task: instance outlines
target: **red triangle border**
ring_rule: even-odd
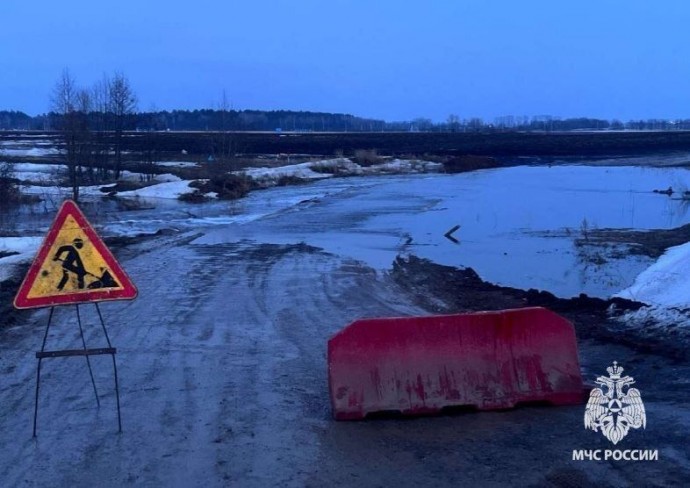
[[[105,244],[98,235],[74,201],[66,200],[62,205],[39,249],[37,254],[14,299],[14,307],[18,309],[38,308],[59,305],[63,305],[116,300],[130,300],[136,298],[138,293],[137,289]],[[28,295],[43,264],[46,260],[54,242],[66,219],[70,215],[74,218],[88,238],[91,243],[99,252],[108,266],[110,271],[123,288],[118,290],[100,289],[43,297],[29,298]]]

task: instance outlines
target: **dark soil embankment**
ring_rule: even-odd
[[[674,359],[684,359],[689,356],[685,345],[673,337],[651,336],[638,329],[628,328],[615,319],[626,312],[640,309],[644,304],[618,298],[605,300],[584,295],[568,299],[559,298],[548,292],[533,290],[523,290],[495,285],[484,281],[470,268],[460,269],[436,264],[424,259],[411,256],[407,258],[398,257],[393,265],[392,276],[396,283],[416,297],[419,305],[434,313],[457,313],[539,306],[547,308],[564,316],[574,324],[579,339],[596,339],[600,341],[626,345],[639,352],[661,354]]]
[[[374,149],[381,155],[429,154],[449,156],[473,155],[503,157],[509,156],[627,155],[674,151],[690,151],[690,132],[671,132],[623,133],[619,132],[579,133],[391,133],[235,133],[231,135],[239,152],[247,154],[299,154],[330,155],[341,153],[346,156],[354,156],[356,151],[364,149]],[[190,154],[210,154],[214,147],[214,133],[155,133],[155,143],[158,150],[178,153],[184,149]],[[126,139],[129,150],[140,150],[152,140],[139,133],[131,133]]]
[[[354,156],[356,151],[364,149],[376,150],[379,155],[391,156],[416,155],[460,156],[467,155],[502,157],[533,156],[595,156],[638,155],[679,151],[690,151],[690,131],[675,131],[671,132],[604,132],[582,133],[575,132],[555,133],[486,132],[482,133],[419,133],[401,132],[275,133],[239,132],[228,134],[237,153],[248,154],[280,154],[333,155],[337,153],[347,156]],[[159,157],[185,158],[189,160],[193,155],[204,156],[204,162],[209,155],[218,153],[218,134],[210,132],[159,132],[155,133],[129,132],[124,139],[126,146],[123,150],[138,152],[155,150]],[[47,132],[0,132],[7,141],[38,134],[47,139],[56,140],[56,133]],[[110,134],[104,134],[106,142]]]
[[[13,300],[20,285],[23,277],[28,269],[28,264],[19,270],[16,275],[4,281],[0,281],[0,328],[13,326],[18,324],[22,316],[25,312],[17,310],[13,307]]]
[[[658,229],[642,231],[623,229],[597,229],[588,231],[586,238],[579,238],[574,241],[577,246],[600,246],[605,247],[613,245],[626,245],[628,253],[656,258],[660,256],[670,247],[676,246],[690,242],[690,223],[680,227],[672,229]]]
[[[473,171],[483,169],[489,169],[504,166],[497,159],[487,156],[479,156],[468,155],[464,156],[451,157],[443,163],[447,173],[457,173]]]

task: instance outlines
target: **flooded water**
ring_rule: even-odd
[[[112,201],[84,207],[87,214],[105,235],[132,235],[167,228],[183,230],[199,229],[206,234],[195,242],[205,244],[244,240],[278,243],[304,242],[337,254],[349,256],[382,271],[389,269],[397,254],[411,253],[442,264],[473,267],[483,279],[508,286],[543,289],[564,297],[585,293],[605,297],[630,285],[636,275],[652,263],[649,258],[633,257],[600,262],[573,244],[587,229],[604,228],[654,229],[676,227],[690,222],[688,202],[651,192],[671,186],[677,191],[690,190],[690,171],[680,168],[561,166],[523,166],[453,175],[382,176],[323,180],[312,184],[257,191],[237,202],[217,202],[200,205],[185,204],[172,200],[139,200],[134,208],[123,212],[122,205]],[[34,236],[46,231],[54,214],[40,205],[3,225]],[[443,235],[457,224],[456,244]]]
[[[583,236],[583,231],[596,228],[656,229],[677,227],[690,221],[688,203],[651,192],[657,188],[688,188],[690,173],[684,169],[659,169],[628,167],[610,168],[579,166],[557,167],[519,167],[426,179],[411,186],[404,183],[390,187],[389,199],[401,198],[410,191],[418,195],[437,196],[439,200],[420,215],[392,216],[377,216],[367,224],[372,228],[404,229],[412,239],[410,252],[442,264],[473,267],[485,280],[514,287],[544,289],[565,297],[585,293],[596,296],[607,296],[632,283],[636,275],[650,264],[651,260],[635,257],[592,265],[593,257],[574,245],[574,239]],[[455,225],[462,226],[454,235],[460,242],[456,244],[441,236]]]
[[[485,280],[508,286],[543,289],[564,297],[585,294],[606,297],[630,285],[636,276],[651,263],[652,259],[636,256],[593,265],[593,257],[574,245],[574,239],[582,236],[585,229],[606,228],[654,229],[678,227],[690,221],[687,202],[653,193],[652,189],[665,189],[671,186],[677,190],[690,187],[690,171],[683,169],[664,169],[629,167],[560,166],[556,167],[517,167],[454,175],[383,177],[321,182],[310,188],[320,195],[318,202],[290,208],[282,213],[265,217],[244,228],[216,229],[199,242],[223,242],[229,239],[248,239],[272,242],[303,242],[363,261],[378,269],[386,270],[399,253],[411,253],[445,265],[473,267]],[[462,226],[455,233],[458,243],[448,240],[443,234],[456,225]]]

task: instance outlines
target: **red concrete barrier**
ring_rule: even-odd
[[[546,402],[557,405],[581,403],[583,387],[573,326],[561,316],[541,307],[457,315],[357,320],[330,339],[328,345],[329,389],[335,419],[361,419],[372,412],[397,411],[409,415],[435,413],[448,406],[473,406],[481,410],[510,408],[521,402]]]

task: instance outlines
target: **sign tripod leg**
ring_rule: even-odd
[[[118,419],[118,428],[120,433],[122,432],[121,415],[120,407],[119,388],[118,376],[116,362],[114,353],[111,354],[113,364],[115,385],[116,395],[116,399]],[[108,346],[108,347],[112,349],[112,347],[99,306],[98,302],[95,302],[95,306],[99,317]]]
[[[116,363],[115,359],[116,349],[112,347],[100,309],[96,303],[96,307],[101,324],[108,344],[108,348],[87,349],[81,321],[80,311],[77,304],[77,316],[83,349],[47,351],[45,349],[54,313],[54,307],[51,308],[41,348],[36,354],[38,361],[36,384],[34,416],[33,423],[33,437],[36,438],[38,408],[41,368],[43,358],[56,357],[85,356],[98,406],[100,407],[100,403],[90,362],[89,356],[96,355],[110,354],[113,362],[116,395],[118,422],[118,432],[122,432],[121,414],[119,392],[119,383]]]
[[[89,356],[110,354],[113,364],[119,432],[122,432],[121,411],[119,392],[119,381],[115,355],[117,351],[111,344],[102,315],[97,302],[101,300],[127,300],[137,298],[137,289],[74,201],[68,200],[63,203],[14,299],[14,308],[23,309],[51,307],[41,349],[35,354],[38,360],[36,380],[35,403],[33,425],[33,438],[37,436],[37,422],[41,375],[43,358],[85,356],[94,394],[99,408],[100,400]],[[69,305],[75,304],[82,348],[57,350],[45,350],[56,305]],[[94,303],[109,347],[87,348],[79,303]],[[86,286],[85,279],[87,275],[96,279]],[[98,276],[88,271],[100,270]],[[74,275],[77,281],[75,288]]]
[[[89,357],[87,354],[85,357],[91,380],[98,408],[100,408],[100,402],[92,370]],[[77,319],[80,332],[81,339],[85,352],[87,349],[80,315],[79,304],[75,305],[76,309]]]
[[[35,404],[33,424],[33,437],[36,438],[38,404],[40,377],[42,357],[39,357],[38,360],[37,375],[35,395]],[[44,352],[49,330],[52,320],[54,311],[54,307],[51,307],[47,324],[43,340],[41,349],[41,353]]]

